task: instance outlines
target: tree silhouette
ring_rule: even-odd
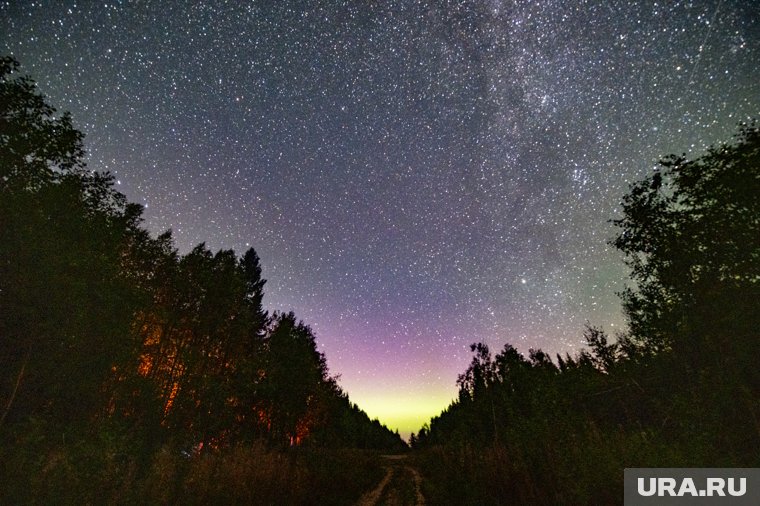
[[[114,190],[111,175],[86,172],[83,160],[82,134],[74,129],[68,114],[58,115],[39,93],[30,77],[18,76],[18,63],[8,57],[0,59],[0,306],[2,313],[0,320],[0,368],[3,372],[3,404],[0,422],[15,414],[16,419],[31,415],[46,416],[62,420],[79,419],[85,412],[94,415],[102,401],[101,385],[114,365],[126,359],[133,347],[129,337],[131,314],[139,299],[137,292],[123,274],[122,256],[139,221],[140,207],[127,203],[125,197]]]
[[[262,278],[262,270],[259,257],[254,248],[249,248],[240,260],[240,264],[245,284],[245,297],[248,304],[248,317],[252,319],[255,331],[259,335],[263,335],[265,329],[268,323],[268,315],[263,306],[264,287],[267,281]]]
[[[661,162],[661,168],[645,179],[633,185],[623,201],[623,217],[614,221],[621,231],[612,244],[624,253],[636,285],[622,293],[624,307],[629,320],[631,336],[644,350],[657,351],[673,348],[696,362],[740,355],[756,357],[757,345],[756,317],[760,303],[760,132],[755,124],[741,126],[735,142],[711,148],[701,157],[689,160],[683,156],[670,156]]]
[[[622,230],[612,243],[625,253],[635,285],[621,294],[631,329],[611,340],[603,329],[587,324],[582,336],[589,347],[572,356],[557,356],[556,366],[542,350],[530,350],[527,359],[508,343],[493,359],[486,345],[472,345],[473,358],[467,370],[458,378],[459,398],[430,422],[430,427],[413,438],[433,484],[431,502],[446,504],[613,504],[622,494],[619,476],[624,466],[661,467],[757,466],[760,375],[757,368],[760,306],[760,133],[754,125],[741,127],[734,142],[713,148],[700,158],[669,157],[659,170],[633,186],[623,201],[623,217],[614,222]]]
[[[333,445],[394,446],[401,440],[350,403],[329,373],[311,330],[291,313],[270,318],[263,306],[264,285],[260,260],[253,247],[238,258],[232,250],[210,251],[202,243],[184,256],[174,248],[170,231],[154,238],[140,225],[142,206],[130,203],[115,190],[112,176],[86,170],[81,133],[73,128],[69,114],[58,114],[38,92],[32,79],[18,74],[19,63],[7,57],[0,59],[0,337],[0,435],[9,419],[22,426],[35,420],[73,435],[75,424],[85,431],[94,420],[125,425],[137,440],[220,447],[264,437],[281,442],[302,442],[312,434]],[[334,427],[348,427],[345,435]]]
[[[477,343],[470,346],[471,352],[475,353],[470,365],[464,374],[460,375],[457,380],[457,384],[459,388],[459,397],[463,400],[474,400],[480,397],[491,384],[494,379],[494,366],[488,346],[482,343]]]
[[[312,330],[292,313],[270,316],[263,306],[264,288],[260,258],[252,247],[239,258],[233,250],[210,251],[203,243],[182,256],[175,248],[170,230],[154,238],[141,224],[142,209],[115,190],[113,176],[86,170],[82,137],[67,114],[60,114],[39,94],[32,79],[19,74],[17,61],[0,57],[0,484],[0,503],[139,503],[188,502],[195,479],[187,470],[204,473],[206,457],[195,459],[196,449],[249,478],[260,459],[295,475],[295,486],[303,488],[303,477],[312,482],[340,477],[353,454],[335,452],[327,469],[314,471],[324,455],[303,461],[298,451],[286,466],[280,453],[292,445],[344,448],[400,449],[405,446],[399,437],[351,403],[329,372]],[[272,490],[272,503],[290,503],[288,491]],[[222,497],[239,497],[236,482],[222,487]],[[253,473],[259,489],[268,476]]]
[[[30,77],[19,74],[19,63],[11,57],[0,57],[0,190],[4,192],[39,189],[66,174],[81,171],[84,167],[83,134],[73,127],[70,115],[65,113],[57,117],[55,110],[36,89],[36,85]]]
[[[293,444],[308,434],[314,424],[310,418],[314,413],[321,385],[329,379],[325,358],[316,348],[315,338],[310,328],[297,320],[293,313],[275,315],[272,329],[266,339],[266,371],[262,386],[267,405],[267,416],[270,418],[275,439]]]

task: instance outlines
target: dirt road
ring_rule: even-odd
[[[423,506],[425,501],[421,491],[421,477],[417,471],[406,462],[406,455],[385,455],[381,457],[385,462],[386,474],[376,487],[362,496],[356,506]]]

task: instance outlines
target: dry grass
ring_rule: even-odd
[[[305,505],[309,504],[342,505],[354,504],[364,491],[381,478],[383,471],[375,453],[355,450],[295,449],[284,451],[272,450],[264,444],[255,444],[187,457],[168,446],[144,457],[116,452],[99,442],[91,441],[23,451],[6,447],[0,451],[0,504],[173,504],[196,505],[237,504],[276,505]]]

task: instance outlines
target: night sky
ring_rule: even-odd
[[[353,401],[373,416],[406,434],[447,406],[456,393],[455,378],[469,365],[469,344],[481,340],[498,352],[507,341],[526,354],[532,346],[553,353],[580,350],[586,320],[613,333],[625,327],[617,295],[628,274],[619,254],[605,243],[616,233],[610,223],[629,184],[649,172],[661,156],[672,152],[698,154],[708,145],[731,138],[739,121],[760,117],[760,2],[750,1],[396,1],[232,2],[211,0],[174,8],[174,2],[0,2],[0,53],[15,56],[57,108],[72,111],[76,126],[86,134],[89,168],[115,174],[121,192],[145,206],[145,225],[156,234],[171,228],[181,253],[204,241],[212,250],[255,248],[262,259],[268,310],[292,310],[314,329],[329,366]]]

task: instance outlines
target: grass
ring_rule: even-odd
[[[194,505],[239,504],[274,505],[350,505],[381,479],[384,473],[376,453],[370,451],[308,448],[298,448],[279,451],[260,443],[204,453],[187,458],[175,449],[166,446],[146,455],[124,452],[104,440],[82,440],[68,443],[9,446],[0,449],[0,504],[50,505],[123,504],[171,504]]]

